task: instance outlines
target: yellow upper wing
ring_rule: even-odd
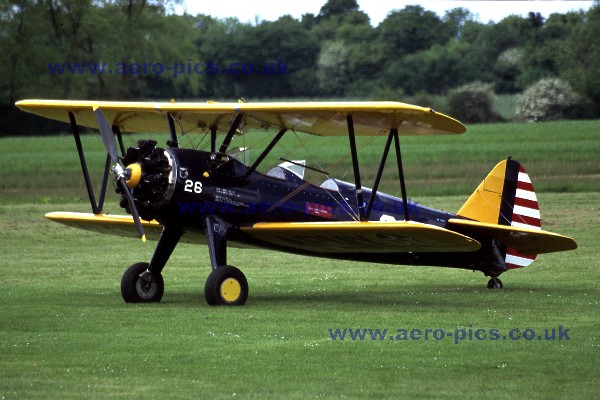
[[[15,103],[20,109],[54,120],[69,122],[68,112],[73,112],[78,125],[97,127],[93,111],[93,107],[100,107],[111,124],[129,132],[168,132],[167,113],[171,114],[176,120],[178,131],[188,133],[207,133],[214,127],[221,132],[227,130],[236,114],[240,113],[244,114],[244,128],[285,128],[316,135],[325,136],[348,135],[346,115],[352,115],[356,135],[367,136],[375,136],[387,133],[390,129],[395,128],[403,135],[440,134],[457,134],[464,133],[466,129],[459,121],[431,109],[398,102],[283,102],[261,103],[205,103],[135,102],[45,100],[23,100]]]

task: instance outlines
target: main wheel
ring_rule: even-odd
[[[228,305],[235,306],[245,304],[248,296],[248,283],[246,277],[240,270],[235,267],[226,265],[213,270],[207,279],[204,292],[206,301],[210,306],[221,305]]]
[[[490,289],[499,289],[503,288],[503,284],[501,280],[500,279],[496,277],[492,277],[488,282],[487,284],[487,288]]]
[[[123,299],[128,303],[139,303],[160,302],[164,292],[164,282],[161,273],[153,273],[148,270],[149,263],[137,263],[130,266],[125,272],[122,278],[121,285],[121,291]]]

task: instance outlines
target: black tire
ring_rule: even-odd
[[[123,299],[128,303],[143,303],[160,302],[164,293],[164,282],[161,273],[152,273],[150,277],[140,276],[148,270],[149,263],[137,263],[130,266],[125,272],[122,278],[121,285],[121,291]]]
[[[239,306],[245,304],[248,296],[248,283],[246,277],[240,270],[235,267],[226,265],[213,270],[207,279],[204,292],[206,301],[210,306],[222,305],[235,306]]]
[[[503,284],[501,280],[499,278],[495,277],[488,281],[487,286],[488,289],[499,289],[503,288]]]

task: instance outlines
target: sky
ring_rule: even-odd
[[[377,26],[391,10],[399,10],[408,5],[418,4],[427,10],[433,11],[442,17],[446,10],[461,7],[468,9],[474,14],[478,15],[480,22],[486,23],[490,21],[497,22],[509,15],[527,16],[530,11],[539,12],[546,18],[553,13],[565,13],[569,11],[588,10],[593,4],[593,0],[583,1],[540,0],[528,1],[488,1],[474,0],[466,1],[440,0],[410,1],[388,0],[357,0],[360,9],[368,14],[373,26]],[[194,15],[201,13],[218,18],[237,17],[240,21],[253,23],[257,20],[275,20],[284,15],[288,14],[297,19],[307,13],[318,14],[321,8],[327,0],[210,0],[184,0],[185,7],[188,13]],[[183,13],[183,7],[176,7],[176,12]]]

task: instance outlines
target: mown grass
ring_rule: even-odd
[[[529,268],[502,275],[506,287],[500,291],[485,290],[486,279],[480,273],[427,267],[399,267],[315,259],[257,250],[230,250],[230,261],[244,270],[249,279],[251,294],[246,306],[238,308],[210,308],[203,302],[202,287],[209,270],[205,246],[180,245],[164,272],[166,291],[162,304],[133,306],[122,302],[119,290],[120,275],[127,265],[151,257],[152,245],[65,228],[43,220],[43,214],[57,207],[52,205],[1,205],[0,227],[4,232],[0,300],[0,398],[67,398],[299,398],[462,398],[590,398],[596,396],[598,368],[599,295],[597,259],[600,249],[596,236],[600,221],[598,193],[540,194],[546,227],[577,238],[580,248],[574,252],[543,255]],[[512,328],[555,329],[560,325],[569,330],[569,341],[490,341],[466,340],[374,341],[331,341],[329,328],[387,328],[394,336],[397,329],[499,329],[505,335]],[[425,204],[454,210],[462,201],[462,197],[427,198]],[[80,204],[63,204],[68,209],[81,209]]]
[[[400,398],[592,398],[596,396],[599,352],[598,230],[600,226],[600,200],[597,120],[533,125],[484,125],[472,127],[465,136],[402,139],[410,195],[423,204],[454,212],[493,165],[509,154],[523,163],[537,186],[544,228],[576,238],[580,248],[573,252],[541,255],[531,267],[502,275],[505,288],[497,292],[485,289],[486,278],[479,273],[441,268],[392,266],[316,259],[265,251],[230,249],[230,262],[243,270],[251,284],[249,301],[243,308],[208,308],[203,299],[202,289],[210,267],[205,246],[179,245],[164,272],[166,291],[161,304],[133,305],[123,303],[119,290],[121,274],[128,265],[151,258],[153,245],[71,229],[44,220],[43,213],[56,210],[89,211],[71,137],[0,139],[0,228],[3,232],[0,272],[0,399],[86,398]],[[395,335],[397,329],[498,329],[504,334],[514,328],[532,328],[539,333],[560,326],[569,330],[569,341],[455,340],[331,340],[329,328],[381,328]],[[346,141],[314,138],[306,146],[317,161],[306,161],[325,168],[345,153]],[[106,156],[96,138],[86,138],[90,159],[99,166]],[[378,164],[379,151],[363,149],[361,156],[366,174]],[[393,163],[386,176],[391,193],[396,186]],[[297,141],[292,137],[281,145],[291,151]],[[338,173],[348,169],[348,158],[342,158]]]

